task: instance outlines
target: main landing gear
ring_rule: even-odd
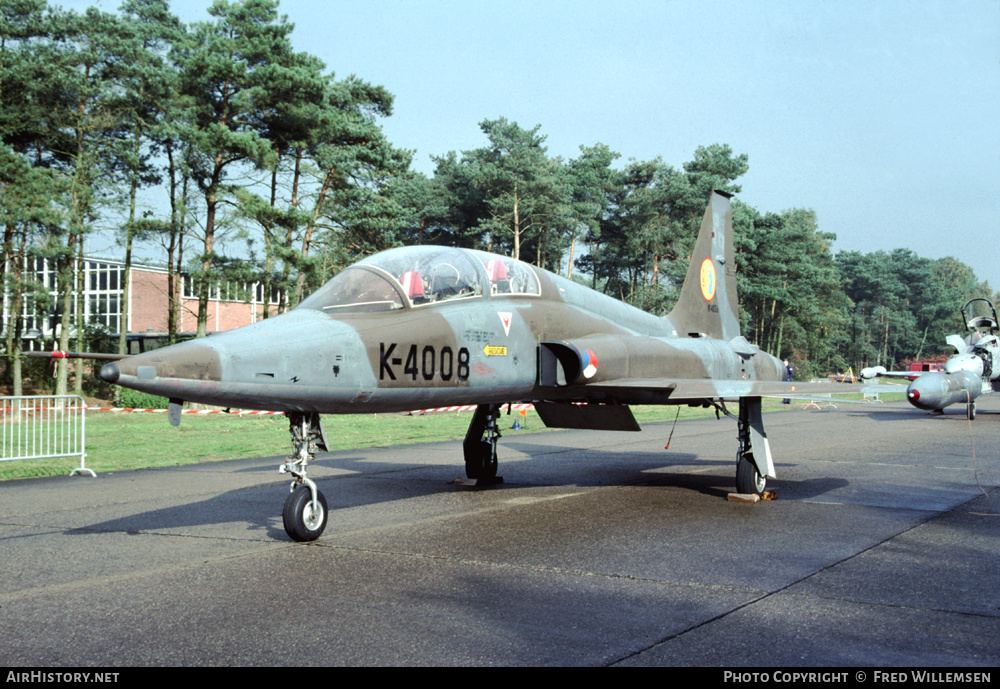
[[[463,443],[463,447],[467,478],[476,480],[478,485],[488,485],[502,482],[502,477],[497,477],[497,442],[501,435],[498,424],[500,413],[500,404],[478,405]]]
[[[317,451],[328,451],[318,412],[308,413],[287,413],[293,445],[293,453],[279,469],[279,473],[290,474],[293,478],[289,494],[283,507],[283,522],[286,532],[293,540],[302,542],[317,540],[327,525],[328,511],[326,499],[314,482],[307,477],[307,465]]]
[[[736,487],[737,493],[763,495],[766,487],[766,478],[775,476],[769,445],[763,427],[760,397],[742,397],[739,402],[738,431],[739,447],[737,454]]]

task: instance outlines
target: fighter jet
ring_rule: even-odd
[[[909,371],[889,371],[880,366],[861,369],[861,379],[868,380],[878,377],[915,377],[907,388],[906,397],[911,404],[918,408],[942,414],[945,407],[954,404],[966,404],[966,415],[971,422],[976,416],[975,400],[982,394],[988,394],[1000,389],[1000,342],[997,335],[998,325],[997,315],[993,304],[983,297],[968,300],[961,310],[963,321],[970,332],[966,337],[956,334],[947,337],[945,341],[958,351],[946,361],[942,371],[917,372]]]
[[[503,405],[532,402],[543,422],[550,427],[640,431],[629,404],[711,406],[737,419],[736,491],[761,494],[775,471],[762,420],[761,397],[794,397],[848,390],[849,385],[789,383],[783,363],[749,342],[740,334],[730,196],[717,190],[711,195],[677,304],[669,315],[659,318],[564,278],[510,258],[474,250],[429,246],[398,247],[369,257],[344,270],[291,311],[236,330],[159,349],[105,364],[99,374],[105,381],[169,398],[171,423],[179,423],[182,401],[234,408],[282,411],[289,417],[293,453],[279,469],[293,479],[283,511],[284,527],[291,538],[304,542],[320,537],[329,515],[324,495],[307,475],[307,465],[327,444],[319,415],[405,411],[453,405],[476,405],[463,446],[466,475],[482,485],[497,481],[498,421]],[[725,404],[738,403],[738,413],[730,414]]]

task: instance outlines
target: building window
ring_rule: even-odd
[[[257,282],[240,283],[231,281],[222,281],[211,284],[209,290],[209,300],[216,301],[263,304],[264,287],[263,283]],[[191,276],[184,274],[183,279],[183,299],[199,299],[195,281]],[[279,303],[280,291],[275,285],[271,286],[269,303],[275,305]]]
[[[85,309],[83,322],[91,324],[98,324],[111,332],[118,332],[121,324],[121,294],[124,281],[124,269],[122,265],[87,260],[84,264],[84,284],[89,288],[86,292],[84,301]]]
[[[124,265],[118,262],[96,259],[84,259],[78,276],[79,280],[74,279],[72,287],[70,327],[74,329],[77,323],[100,326],[110,333],[117,333],[128,324],[123,323],[122,310],[124,300],[131,297],[125,293]],[[55,338],[64,304],[58,297],[58,268],[56,260],[39,257],[26,257],[24,261],[24,277],[27,282],[34,282],[36,288],[23,293],[19,317],[23,333],[34,331],[46,339]],[[264,288],[262,283],[215,282],[210,289],[210,299],[216,301],[230,301],[259,305],[263,303]],[[10,324],[12,293],[6,288],[3,294],[2,324],[4,333]],[[190,275],[182,275],[182,296],[187,299],[197,299],[194,281]],[[281,292],[273,284],[268,295],[270,304],[278,305]],[[164,272],[158,269],[135,266],[134,270]],[[84,291],[81,299],[77,300],[77,289],[81,285]],[[131,310],[141,309],[143,305],[132,302]],[[78,316],[77,311],[81,306],[83,313]]]

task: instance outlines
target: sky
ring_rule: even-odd
[[[432,157],[485,146],[479,122],[504,117],[528,129],[540,124],[550,156],[577,158],[581,147],[603,143],[620,154],[619,165],[658,158],[679,169],[699,146],[720,143],[750,157],[739,198],[763,213],[808,207],[816,212],[820,230],[838,236],[832,249],[871,252],[905,247],[928,259],[952,255],[973,268],[978,278],[1000,287],[1000,0],[821,1],[623,0],[490,0],[282,0],[279,11],[295,24],[294,49],[318,56],[339,79],[353,74],[396,95],[393,114],[379,122],[392,144],[415,151],[413,169],[432,174]],[[172,0],[171,7],[184,23],[209,20],[207,0]],[[52,1],[68,9],[117,11],[119,0]]]

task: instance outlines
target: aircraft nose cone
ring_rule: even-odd
[[[116,363],[106,363],[101,369],[98,376],[103,380],[109,383],[115,383],[118,381],[120,374],[120,370]]]
[[[221,379],[221,360],[219,347],[208,344],[205,339],[201,339],[177,344],[136,355],[118,362],[120,374],[127,379],[131,377],[143,381],[154,381],[162,379],[175,379],[197,381],[217,381]]]

